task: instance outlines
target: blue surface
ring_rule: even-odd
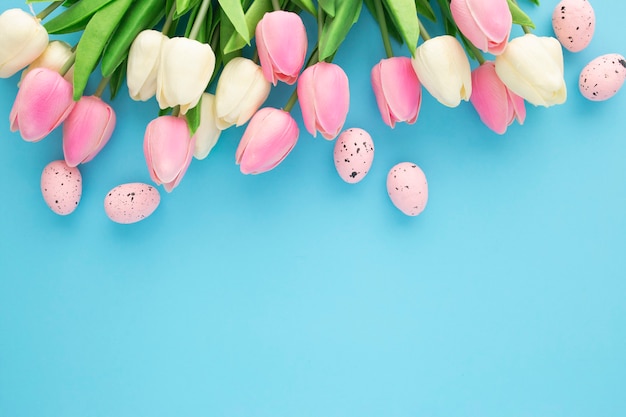
[[[113,224],[103,213],[105,192],[123,182],[150,181],[141,152],[144,127],[157,114],[156,102],[132,103],[123,92],[113,104],[120,119],[113,139],[97,159],[81,168],[85,185],[82,203],[72,216],[58,217],[47,208],[38,190],[41,171],[49,161],[62,158],[60,131],[34,145],[9,132],[7,120],[0,124],[0,177],[3,182],[0,231],[0,417],[271,416],[480,416],[613,417],[625,415],[626,335],[626,90],[604,103],[585,102],[577,91],[577,74],[593,57],[612,52],[624,53],[622,21],[626,5],[599,1],[594,4],[598,23],[595,37],[588,49],[576,55],[565,52],[568,103],[549,109],[529,107],[525,126],[512,126],[503,138],[484,128],[468,103],[456,109],[443,108],[426,93],[417,124],[388,129],[379,118],[369,83],[369,69],[385,54],[372,19],[366,10],[336,57],[349,75],[353,103],[345,126],[369,129],[377,145],[373,168],[364,181],[354,186],[342,183],[333,166],[331,143],[302,132],[298,146],[278,169],[261,176],[242,176],[233,160],[241,129],[227,131],[208,159],[194,162],[179,188],[162,198],[161,207],[148,220],[129,227]],[[385,191],[385,177],[392,164],[407,160],[420,164],[429,179],[430,199],[426,211],[417,218],[405,217],[391,205]],[[550,16],[556,0],[545,0],[540,8],[521,2],[538,24],[538,34],[551,34]],[[17,77],[0,81],[0,114],[7,118],[16,92]],[[283,106],[291,89],[281,87],[270,96],[271,105]],[[23,3],[4,0],[2,9]],[[302,127],[298,107],[293,113]]]

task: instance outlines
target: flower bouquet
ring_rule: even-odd
[[[219,140],[221,132],[232,127],[245,126],[234,157],[243,174],[260,174],[276,168],[296,146],[300,133],[298,117],[309,135],[335,141],[334,160],[339,177],[350,184],[363,180],[374,161],[374,140],[362,128],[343,129],[350,107],[350,82],[342,67],[332,62],[345,38],[362,13],[371,13],[380,27],[381,41],[387,56],[371,69],[372,105],[378,106],[383,122],[393,129],[397,123],[415,124],[421,108],[423,88],[444,106],[455,107],[468,100],[486,127],[502,135],[514,121],[524,124],[527,103],[547,107],[564,103],[567,98],[562,47],[576,53],[589,45],[596,27],[593,9],[587,0],[562,0],[552,13],[555,37],[533,34],[534,23],[515,0],[229,0],[66,0],[49,2],[38,14],[32,9],[33,0],[26,2],[31,10],[11,9],[0,14],[0,78],[20,76],[18,93],[9,116],[10,128],[28,142],[37,142],[61,126],[64,160],[51,162],[43,171],[41,183],[43,198],[54,212],[64,215],[73,212],[82,197],[82,181],[78,167],[96,157],[115,133],[116,115],[109,103],[125,87],[133,101],[155,101],[155,117],[145,128],[143,147],[148,172],[155,185],[137,183],[121,184],[105,196],[105,212],[117,223],[133,223],[148,217],[160,204],[159,185],[169,193],[179,185],[192,161],[205,159]],[[392,203],[406,215],[419,215],[429,201],[426,175],[416,163],[404,162],[388,169],[387,190]],[[626,78],[626,61],[619,53],[600,56],[580,71],[580,92],[591,100],[605,100],[617,93]],[[293,87],[282,108],[263,106],[271,91],[279,82]],[[62,41],[63,34],[80,32],[80,39],[74,46]],[[404,56],[394,56],[393,43],[404,45]],[[89,80],[101,79],[93,94],[87,91]],[[523,28],[523,34],[514,38],[511,34],[515,24]],[[298,101],[300,114],[291,112]],[[438,32],[427,31],[424,22]]]

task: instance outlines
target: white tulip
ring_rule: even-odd
[[[471,70],[469,61],[462,46],[456,38],[447,35],[430,38],[418,47],[412,60],[413,67],[419,80],[429,93],[442,104],[449,107],[455,107],[459,105],[461,100],[468,101],[471,95]]]
[[[168,38],[159,31],[153,30],[145,30],[140,32],[133,42],[129,51],[127,67],[127,85],[129,90],[129,94],[132,99],[138,101],[147,101],[155,95],[157,90],[157,76],[161,53],[161,49],[162,43]]]
[[[161,109],[171,107],[180,106],[180,113],[184,115],[188,110],[196,106],[209,83],[215,67],[215,55],[210,45],[186,38],[176,37],[164,41],[162,45],[159,69],[157,76],[157,100]]]
[[[8,78],[27,66],[42,54],[48,45],[48,33],[37,18],[20,9],[10,9],[0,14],[0,78]]]
[[[495,63],[497,75],[509,89],[529,102],[537,106],[539,105],[547,107],[565,102],[567,95],[564,77],[564,69],[562,48],[557,39],[550,37],[538,37],[532,34],[527,34],[510,41],[507,47],[502,54],[496,57]]]
[[[216,122],[215,101],[215,97],[213,94],[205,93],[202,95],[201,108],[200,124],[195,133],[195,144],[194,157],[199,160],[206,158],[217,142],[221,134],[221,130],[217,128]]]
[[[49,42],[47,47],[42,54],[29,65],[21,74],[20,83],[30,71],[36,68],[47,68],[57,72],[64,66],[73,54],[71,45],[63,41],[55,40]],[[63,77],[70,82],[72,82],[73,72],[73,65]]]
[[[221,73],[216,90],[216,103],[217,127],[223,130],[234,125],[239,126],[245,124],[256,112],[269,96],[271,85],[265,78],[261,67],[249,59],[238,57],[228,62]]]

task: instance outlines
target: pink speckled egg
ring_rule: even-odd
[[[585,0],[563,0],[558,3],[553,12],[552,19],[552,23],[555,35],[564,48],[572,52],[579,52],[588,46],[593,36],[595,28],[595,13],[589,1]]]
[[[128,183],[117,186],[110,191],[105,198],[104,203],[105,212],[112,221],[123,224],[129,224],[138,222],[150,216],[156,209],[160,202],[160,195],[157,189],[150,185],[142,183]]]
[[[358,128],[351,128],[342,132],[335,143],[334,150],[334,158],[335,166],[340,177],[347,183],[356,183],[362,180],[369,171],[373,162],[374,154],[374,146],[372,138],[365,130]]]
[[[416,164],[409,162],[403,162],[394,166],[389,172],[387,178],[387,191],[392,202],[400,211],[409,216],[416,216],[422,212],[426,206],[428,198],[428,184],[424,173]]]
[[[618,54],[607,54],[596,58],[586,65],[581,72],[579,79],[579,88],[582,95],[586,98],[593,101],[601,101],[609,99],[617,93],[624,83],[626,79],[626,61],[624,57]]]
[[[82,194],[82,177],[80,171],[75,167],[69,167],[64,160],[58,160],[50,163],[44,168],[41,177],[41,190],[44,200],[53,212],[60,215],[67,215],[73,212],[77,207],[80,201]]]

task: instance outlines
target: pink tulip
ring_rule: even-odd
[[[262,108],[252,117],[242,137],[236,152],[236,163],[240,165],[240,169],[243,174],[258,174],[271,170],[284,160],[296,144],[300,132],[294,119],[288,112],[274,108]]]
[[[452,0],[450,4],[450,8],[455,22],[463,35],[469,39],[475,46],[481,50],[498,56],[506,47],[512,26],[512,16],[508,6],[507,0]]]
[[[509,90],[496,74],[494,62],[486,62],[472,72],[472,93],[470,100],[484,124],[494,131],[499,134],[504,134],[508,126],[512,124],[516,118],[520,124],[523,124],[526,116],[524,99]]]
[[[96,96],[83,96],[76,104],[63,125],[63,148],[65,160],[68,166],[73,167],[90,161],[102,150],[112,135],[116,122],[116,118],[115,113],[109,105]]]
[[[338,65],[324,62],[320,62],[304,70],[298,82],[297,93],[306,129],[315,137],[318,129],[325,139],[332,140],[339,134],[345,122],[349,108],[349,86],[348,79],[344,71]]]
[[[171,192],[181,181],[191,162],[195,146],[195,138],[191,136],[186,120],[175,116],[161,116],[150,122],[146,129],[144,140],[144,153],[151,178],[158,185],[163,184],[166,191]]]
[[[384,122],[394,129],[396,122],[406,122],[412,125],[417,119],[421,104],[421,85],[412,66],[411,59],[407,57],[394,57],[381,60],[371,71],[371,81],[378,106]]]
[[[19,130],[23,139],[30,142],[35,142],[44,138],[65,120],[74,106],[72,85],[57,72],[46,68],[37,68],[28,73],[22,82],[10,114],[10,129],[14,132]]]
[[[307,37],[305,27],[299,15],[293,12],[279,11],[273,11],[265,14],[256,27],[256,42],[263,73],[267,81],[276,85],[278,80],[290,85],[295,83],[299,73],[303,66],[306,54],[307,44]]]

